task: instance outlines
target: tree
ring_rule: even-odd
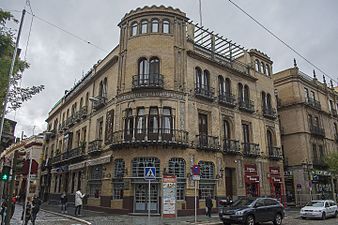
[[[332,152],[334,153],[330,153],[326,158],[325,162],[326,162],[328,166],[330,171],[335,175],[338,175],[338,152]]]
[[[20,87],[19,82],[21,80],[23,71],[29,67],[29,65],[26,61],[19,58],[19,53],[15,61],[13,73],[13,77],[9,78],[9,72],[13,55],[13,52],[15,48],[15,39],[13,29],[6,27],[7,23],[11,21],[17,23],[18,22],[13,16],[10,12],[7,12],[0,9],[0,106],[1,114],[3,111],[4,103],[8,82],[10,78],[10,89],[8,95],[8,110],[15,110],[21,107],[23,102],[30,100],[32,97],[40,92],[44,89],[44,85],[41,85],[29,87]]]

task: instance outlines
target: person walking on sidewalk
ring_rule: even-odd
[[[25,218],[23,218],[24,211],[23,213],[22,211],[22,220],[26,221],[24,223],[24,225],[28,225],[28,221],[31,220],[32,216],[32,207],[30,201],[32,199],[28,199],[26,206],[26,207],[22,207],[25,208]],[[24,204],[22,205],[24,206]]]
[[[83,199],[85,195],[86,194],[82,194],[81,189],[82,188],[78,188],[78,189],[75,194],[75,216],[79,216],[77,215],[81,216],[81,208],[83,204]]]
[[[35,225],[35,221],[38,213],[40,209],[41,203],[42,203],[40,199],[38,197],[34,196],[34,198],[32,202],[33,207],[32,208],[32,213],[31,220],[33,225]]]
[[[67,195],[65,191],[61,194],[60,201],[61,199],[61,213],[67,213],[67,202],[68,198],[67,200]]]
[[[211,211],[213,206],[212,200],[210,195],[207,196],[209,197],[207,197],[205,202],[207,210],[207,211],[206,215],[209,216],[210,219],[211,215]]]

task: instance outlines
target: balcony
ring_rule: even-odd
[[[87,106],[83,106],[83,108],[82,106],[78,112],[78,117],[82,119],[86,117],[88,112],[88,107]]]
[[[91,99],[93,108],[94,110],[98,110],[105,106],[106,104],[107,98],[103,96],[95,96],[97,97],[92,97]]]
[[[199,134],[201,135],[196,135],[197,141],[196,139],[197,144],[197,148],[202,150],[215,151],[219,151],[220,149],[219,138],[214,136],[204,135],[206,134]]]
[[[220,93],[218,97],[218,101],[220,105],[221,104],[228,107],[233,108],[236,106],[236,100],[234,95],[227,93]]]
[[[249,157],[259,157],[260,155],[260,149],[259,144],[251,143],[242,143],[243,153],[244,156]]]
[[[338,115],[337,114],[337,110],[333,109],[331,109],[331,114],[333,117],[337,117]]]
[[[223,153],[228,154],[230,154],[234,155],[241,154],[240,149],[240,144],[238,140],[224,139],[223,144]]]
[[[145,88],[154,89],[163,89],[164,84],[164,80],[163,75],[159,74],[141,74],[139,75],[135,75],[133,76],[132,87],[134,89],[141,89]]]
[[[85,152],[84,153],[85,148],[84,146],[80,146],[63,153],[63,160],[70,160],[77,159],[83,156],[84,156]]]
[[[316,126],[310,125],[310,131],[312,135],[320,137],[325,137],[325,130],[323,128]]]
[[[51,158],[51,164],[56,164],[61,162],[62,160],[62,154],[59,154],[55,156],[56,157]]]
[[[264,108],[263,109],[263,116],[269,119],[272,119],[273,120],[277,118],[277,113],[276,109],[266,107]]]
[[[239,109],[246,112],[253,113],[255,112],[254,103],[252,100],[244,100],[240,98],[238,100],[239,105]]]
[[[315,109],[320,110],[321,110],[321,105],[319,101],[314,99],[314,98],[307,97],[305,100],[305,104]]]
[[[112,137],[112,147],[121,147],[125,146],[134,147],[144,147],[158,145],[176,147],[184,148],[188,147],[188,131],[173,129],[157,128],[155,129],[144,129],[122,130],[113,132]]]
[[[102,140],[96,140],[89,142],[88,149],[88,154],[94,154],[92,155],[100,153],[102,149],[101,146],[102,148]]]
[[[269,158],[272,160],[281,160],[283,159],[283,155],[281,150],[282,149],[278,147],[268,146],[267,150],[269,155]]]
[[[214,99],[214,94],[213,89],[209,87],[206,85],[202,85],[200,86],[195,88],[195,95],[196,97],[211,101],[215,100]]]
[[[72,114],[71,116],[67,118],[65,123],[65,127],[70,127],[74,125],[75,124],[75,120]]]

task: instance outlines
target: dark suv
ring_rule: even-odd
[[[225,225],[236,224],[254,225],[255,223],[272,221],[276,225],[281,225],[285,214],[283,205],[275,199],[271,198],[265,198],[261,197],[259,198],[247,198],[239,199],[230,205],[228,201],[220,201],[219,216]]]

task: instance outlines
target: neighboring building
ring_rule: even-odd
[[[4,120],[3,132],[1,136],[0,145],[0,153],[2,152],[8,147],[15,142],[15,138],[14,134],[15,130],[16,122],[6,118]],[[1,116],[0,119],[1,121]]]
[[[315,199],[322,198],[323,195],[328,198],[334,198],[333,194],[335,190],[336,186],[332,176],[327,167],[324,160],[328,153],[337,151],[338,143],[338,121],[337,117],[338,101],[338,93],[334,90],[333,86],[318,81],[315,76],[312,78],[300,71],[295,63],[295,67],[277,73],[273,75],[276,91],[279,101],[279,107],[278,111],[281,125],[281,137],[285,160],[285,179],[288,202],[292,203],[303,204],[311,198]]]
[[[153,213],[161,213],[161,178],[163,174],[175,174],[178,180],[177,197],[178,215],[193,214],[194,204],[194,183],[191,178],[190,168],[195,164],[200,165],[202,174],[198,187],[200,213],[205,209],[204,200],[209,194],[215,200],[229,196],[235,198],[248,195],[270,195],[278,197],[284,194],[283,169],[279,128],[276,111],[276,101],[273,95],[272,62],[268,56],[256,50],[246,50],[226,39],[207,30],[189,23],[185,13],[171,7],[153,6],[136,9],[126,14],[119,24],[121,29],[119,45],[101,61],[96,64],[73,89],[66,93],[50,112],[47,120],[48,126],[43,160],[50,162],[52,166],[49,200],[58,200],[61,192],[66,191],[69,195],[69,201],[73,201],[75,191],[80,187],[84,193],[88,193],[87,207],[114,211],[120,213],[147,213],[148,182],[144,180],[144,167],[155,166],[157,179],[151,183],[151,209]]]
[[[30,196],[37,195],[39,194],[39,189],[40,185],[39,180],[39,169],[41,158],[43,141],[43,136],[39,135],[35,135],[25,139],[6,148],[4,152],[1,153],[1,158],[7,161],[12,162],[11,165],[13,167],[13,161],[14,155],[16,151],[22,152],[23,157],[26,159],[24,163],[22,168],[17,168],[15,179],[14,194],[16,195],[25,196],[26,192],[27,176],[28,178],[30,159],[30,153],[31,151],[32,162],[31,171],[31,175]],[[9,186],[9,182],[7,182],[8,186]],[[5,187],[9,190],[9,187]]]

